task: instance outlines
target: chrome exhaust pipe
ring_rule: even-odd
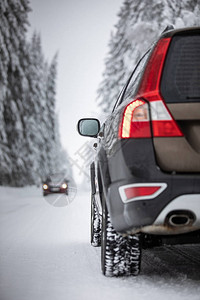
[[[190,218],[186,215],[171,215],[169,219],[169,224],[172,226],[185,226],[189,225],[190,221]]]
[[[175,212],[171,212],[167,217],[167,222],[170,226],[175,227],[188,226],[192,225],[195,219],[194,214],[192,212],[188,211],[173,211]]]

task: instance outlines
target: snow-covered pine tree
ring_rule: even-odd
[[[48,137],[50,142],[48,145],[48,152],[51,162],[49,162],[50,171],[54,173],[55,172],[63,171],[67,175],[72,176],[72,170],[69,161],[68,155],[66,151],[62,148],[59,131],[59,127],[58,116],[55,112],[56,108],[56,87],[57,65],[57,61],[58,53],[53,58],[48,71],[46,90],[47,111],[47,118],[48,132],[52,135]]]
[[[27,42],[25,34],[28,22],[27,15],[30,9],[28,0],[2,0],[0,3],[0,40],[1,44],[0,61],[0,184],[19,186],[41,182],[41,178],[54,171],[63,170],[64,165],[70,165],[67,156],[63,156],[63,150],[60,142],[58,126],[55,121],[56,116],[55,112],[56,90],[56,74],[57,62],[55,56],[50,67],[44,57],[42,52],[40,35],[34,33],[31,42]]]
[[[51,134],[48,128],[48,122],[50,122],[48,115],[48,109],[47,105],[46,92],[48,73],[48,66],[47,62],[45,62],[41,47],[41,40],[38,34],[34,33],[32,38],[31,49],[31,69],[30,82],[31,84],[30,89],[31,93],[30,95],[33,106],[33,112],[29,123],[30,127],[28,131],[30,135],[29,142],[31,144],[30,149],[32,149],[33,155],[35,158],[32,162],[35,174],[39,174],[43,176],[49,172],[49,167],[50,159],[48,151],[49,149],[48,144],[49,146],[50,141],[49,141]],[[50,117],[53,118],[53,116]]]
[[[59,156],[57,151],[57,142],[61,148],[60,142],[60,138],[56,122],[55,120],[56,116],[55,112],[56,106],[56,87],[57,65],[57,53],[53,58],[51,63],[47,70],[46,87],[46,109],[45,113],[47,132],[48,132],[48,136],[46,137],[48,140],[46,144],[46,152],[48,159],[47,157],[49,164],[49,171],[52,173],[56,171],[56,165],[57,165],[56,161],[59,160]]]
[[[98,96],[97,100],[105,114],[110,112],[122,87],[125,83],[139,58],[142,54],[149,46],[160,34],[164,30],[167,25],[172,24],[177,28],[188,26],[193,26],[200,25],[200,0],[153,0],[149,1],[133,0],[125,0],[118,15],[118,23],[116,24],[114,33],[112,33],[109,43],[109,52],[105,61],[105,70],[103,74],[103,79],[97,92]]]
[[[24,163],[25,167],[22,178],[22,185],[29,184],[33,184],[35,181],[35,176],[36,168],[34,168],[37,163],[37,156],[34,155],[34,152],[32,147],[33,143],[32,136],[31,135],[33,124],[32,120],[34,120],[34,101],[32,101],[31,79],[31,72],[32,68],[31,61],[31,46],[29,43],[25,43],[23,47],[20,52],[20,60],[23,71],[24,76],[20,80],[18,79],[21,84],[21,90],[20,99],[22,103],[21,118],[23,126],[23,140],[21,152],[18,156],[22,156],[22,159]]]
[[[0,152],[0,175],[1,173],[0,183],[6,183],[15,182],[16,172],[18,173],[19,178],[24,165],[20,157],[15,154],[20,153],[20,147],[22,146],[23,136],[21,117],[20,111],[22,107],[19,97],[21,90],[21,82],[19,78],[23,77],[23,71],[20,64],[20,48],[25,42],[25,33],[28,22],[27,16],[30,9],[27,1],[3,0],[0,4],[0,39],[1,43],[0,64],[1,65],[0,72],[0,86],[1,90],[0,105],[1,143]]]
[[[60,163],[61,159],[60,152],[62,148],[60,141],[59,131],[58,126],[55,121],[56,116],[55,112],[56,104],[56,85],[57,63],[57,54],[53,59],[50,65],[46,62],[42,53],[40,36],[36,33],[34,33],[30,44],[28,60],[29,60],[27,77],[29,85],[29,92],[27,93],[26,104],[27,109],[24,115],[25,132],[28,146],[27,157],[27,169],[29,169],[29,173],[32,177],[32,181],[36,183],[49,174],[63,169],[64,163],[69,164],[69,161]]]

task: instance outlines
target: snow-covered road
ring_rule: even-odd
[[[89,192],[78,192],[73,202],[66,206],[58,207],[49,204],[43,197],[40,188],[30,187],[21,189],[0,187],[0,300],[72,300],[133,299],[141,300],[145,299],[164,300],[200,299],[200,245],[195,245],[157,248],[144,251],[142,262],[142,272],[138,277],[116,278],[106,278],[101,274],[100,265],[100,249],[91,247],[89,241],[90,226],[89,222],[90,210],[90,199]]]

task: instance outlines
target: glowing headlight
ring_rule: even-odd
[[[46,190],[48,189],[48,185],[47,184],[43,184],[43,189]]]
[[[64,189],[68,188],[67,187],[67,184],[65,183],[63,183],[61,187]]]

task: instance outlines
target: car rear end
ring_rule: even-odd
[[[189,28],[168,32],[163,34],[152,50],[133,99],[123,109],[119,130],[118,149],[114,154],[109,155],[109,169],[111,177],[111,184],[109,189],[108,204],[113,225],[117,231],[124,233],[134,233],[138,231],[157,234],[174,234],[185,233],[200,229],[200,28]],[[116,161],[124,161],[123,165],[117,166]]]

